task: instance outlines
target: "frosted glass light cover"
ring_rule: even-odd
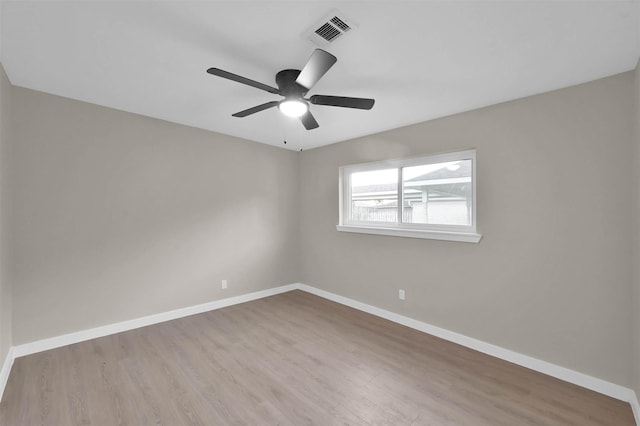
[[[286,115],[290,117],[299,117],[305,114],[308,110],[308,106],[305,102],[297,100],[285,100],[280,102],[278,106],[281,112]]]

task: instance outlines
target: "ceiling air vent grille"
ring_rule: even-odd
[[[315,29],[315,33],[329,42],[343,34],[337,29],[329,23],[326,23],[316,30]]]
[[[339,17],[335,16],[329,21],[337,27],[344,32],[348,32],[351,28],[349,25],[342,21]]]
[[[332,44],[342,37],[347,32],[354,28],[354,23],[344,16],[344,14],[334,9],[322,19],[316,22],[316,24],[312,26],[310,30],[306,31],[303,35],[308,38],[316,44],[322,47],[328,46]]]

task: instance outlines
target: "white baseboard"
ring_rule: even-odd
[[[18,345],[13,347],[13,354],[15,358],[84,341],[122,332],[159,323],[192,315],[222,308],[298,289],[298,284],[291,284],[228,298],[148,316],[72,333]]]
[[[16,346],[11,348],[0,373],[0,400],[8,378],[11,367],[15,358],[84,341],[146,326],[255,300],[298,289],[356,309],[461,345],[478,351],[577,385],[631,404],[637,425],[640,425],[640,406],[635,392],[628,388],[510,350],[398,314],[301,283],[295,283],[256,292],[171,311],[91,329],[54,337]]]
[[[548,375],[629,403],[633,406],[632,399],[637,404],[634,391],[628,388],[541,360],[513,351],[473,338],[435,326],[398,314],[366,304],[304,284],[299,284],[298,288],[304,291],[371,314],[426,333],[510,362]],[[640,425],[637,413],[636,422]]]
[[[631,390],[630,399],[630,404],[632,408],[634,416],[636,423],[636,425],[640,425],[640,404],[638,400],[637,395],[633,390]]]
[[[4,362],[0,371],[0,401],[1,401],[9,376],[15,358],[14,354],[13,347],[10,347]]]

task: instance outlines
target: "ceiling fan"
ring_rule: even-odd
[[[338,59],[331,54],[321,49],[316,49],[305,65],[302,70],[288,69],[278,72],[275,78],[278,88],[267,85],[217,68],[210,68],[206,71],[211,74],[257,88],[284,97],[284,99],[277,101],[272,101],[232,114],[235,117],[244,117],[277,106],[282,113],[291,117],[298,117],[308,131],[320,127],[308,108],[310,104],[370,110],[375,103],[375,99],[320,95],[314,95],[309,98],[305,98],[306,94],[335,63]]]

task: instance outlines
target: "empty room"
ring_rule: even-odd
[[[541,425],[640,425],[640,0],[519,1],[55,1],[0,1],[0,426],[47,425]]]

